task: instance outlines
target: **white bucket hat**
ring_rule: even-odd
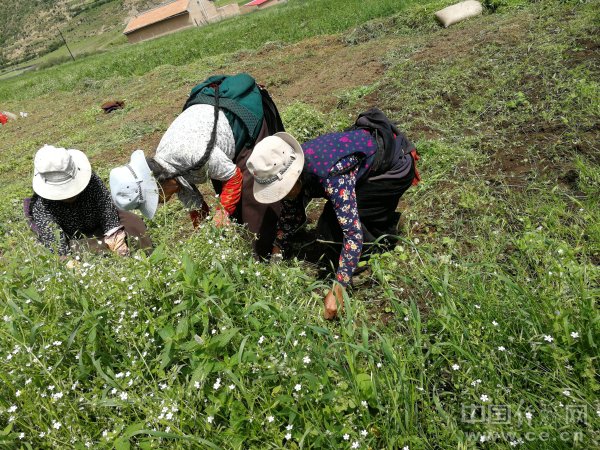
[[[45,145],[37,151],[34,160],[34,174],[32,184],[34,192],[41,197],[50,200],[63,200],[71,198],[82,192],[89,183],[92,172],[89,160],[83,152],[73,149],[58,148],[50,145]]]
[[[272,136],[268,136],[256,145],[246,164],[249,171],[254,177],[253,193],[256,200],[261,203],[268,204],[276,202],[284,198],[291,190],[302,172],[304,164],[304,154],[300,145],[292,135],[284,132],[279,132]]]
[[[115,204],[119,209],[126,210],[130,210],[139,209],[143,215],[150,219],[154,217],[158,204],[159,196],[157,183],[146,161],[146,159],[142,150],[137,150],[132,153],[129,164],[112,169],[110,173],[110,185],[111,195]]]

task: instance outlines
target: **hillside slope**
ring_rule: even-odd
[[[5,0],[0,7],[0,69],[4,65],[24,61],[47,53],[63,45],[58,32],[59,27],[69,42],[75,43],[92,36],[100,36],[107,33],[123,30],[128,18],[147,8],[164,2],[160,0]]]

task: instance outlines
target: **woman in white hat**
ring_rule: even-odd
[[[189,211],[194,227],[208,215],[208,207],[196,185],[204,183],[209,179],[219,181],[224,185],[220,198],[221,206],[213,216],[218,225],[228,223],[228,217],[235,211],[241,192],[242,176],[240,171],[232,160],[235,147],[234,137],[225,115],[220,111],[214,136],[212,136],[214,125],[214,107],[209,105],[195,105],[182,112],[169,127],[163,136],[153,157],[146,158],[142,150],[136,150],[132,155],[129,165],[117,167],[110,172],[110,190],[117,207],[124,210],[139,209],[147,218],[152,219],[158,206],[159,196],[139,198],[133,190],[136,184],[137,177],[141,176],[145,184],[154,184],[160,195],[160,200],[167,201],[175,193]],[[212,138],[212,151],[206,151]],[[129,167],[136,167],[136,175],[131,171]]]
[[[398,131],[391,133],[389,151],[385,156],[385,167],[380,164],[377,170],[372,170],[378,149],[377,136],[366,129],[355,129],[350,131],[323,135],[300,146],[294,137],[286,133],[278,133],[258,143],[247,163],[248,170],[254,175],[254,195],[259,202],[270,203],[282,200],[282,209],[277,228],[277,236],[272,251],[273,255],[279,255],[288,248],[293,235],[306,220],[305,206],[311,198],[325,197],[328,201],[318,223],[317,230],[321,237],[329,241],[343,242],[334,287],[325,297],[324,318],[332,320],[343,306],[343,294],[358,264],[364,242],[375,242],[386,236],[395,234],[399,216],[395,211],[400,197],[411,184],[416,184],[419,178],[415,163],[418,158],[414,146]],[[389,122],[382,114],[383,120]]]
[[[61,148],[45,145],[35,155],[34,164],[33,189],[35,193],[33,197],[25,200],[25,213],[31,227],[43,245],[62,256],[70,254],[75,241],[84,238],[91,249],[108,249],[122,256],[129,255],[127,236],[136,237],[139,248],[151,248],[151,242],[145,235],[145,226],[140,218],[132,214],[120,215],[112,201],[110,194],[100,179],[92,170],[88,159],[84,153],[78,150]]]
[[[215,224],[219,226],[227,224],[231,218],[247,225],[249,230],[257,236],[253,241],[254,254],[264,259],[270,254],[274,237],[274,230],[279,211],[279,205],[267,205],[256,202],[252,193],[253,178],[246,168],[246,161],[254,147],[244,147],[236,158],[236,141],[231,127],[224,113],[211,105],[195,104],[184,110],[171,124],[163,136],[153,156],[145,158],[141,149],[132,154],[130,166],[136,165],[138,176],[142,173],[144,182],[157,184],[161,201],[168,201],[175,193],[188,210],[194,227],[209,215],[209,209],[197,186],[210,180],[219,194],[219,204],[213,216]],[[159,197],[139,197],[135,191],[136,176],[125,165],[112,170],[110,176],[110,190],[117,207],[126,210],[140,209],[145,216],[151,219],[157,209]],[[270,131],[264,120],[256,141],[261,141]]]

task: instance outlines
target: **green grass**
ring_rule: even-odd
[[[415,5],[400,13],[367,20],[366,15],[336,36],[362,56],[369,41],[387,48],[380,60],[384,71],[367,84],[334,89],[330,97],[313,99],[274,90],[287,129],[302,141],[349,125],[356,113],[375,102],[405,129],[419,150],[422,182],[403,196],[400,245],[388,252],[372,256],[346,301],[346,311],[337,324],[320,319],[321,299],[330,282],[319,278],[315,266],[294,258],[279,265],[255,264],[241,229],[219,230],[208,223],[193,233],[181,203],[162,205],[149,229],[157,248],[152,255],[127,258],[82,254],[80,267],[72,271],[36,243],[21,215],[21,199],[30,193],[32,155],[45,142],[84,150],[104,181],[110,168],[125,161],[135,147],[150,151],[148,138],[158,139],[176,115],[190,86],[210,73],[232,71],[241,61],[258,69],[270,55],[265,52],[221,53],[140,69],[140,76],[119,71],[94,73],[101,61],[120,60],[118,50],[8,82],[13,88],[37,81],[29,93],[13,94],[3,86],[7,109],[30,110],[30,117],[1,128],[0,283],[0,448],[257,448],[314,448],[465,449],[470,448],[585,449],[598,447],[600,423],[598,344],[600,340],[600,229],[597,83],[600,67],[589,51],[597,45],[598,2],[516,2],[446,31],[431,24],[427,5]],[[98,104],[112,97],[126,99],[126,108],[109,115],[99,114]],[[289,67],[281,67],[281,78],[299,82],[291,50]],[[176,41],[165,39],[133,51],[141,54]],[[314,40],[298,44],[319,52]],[[319,109],[320,100],[329,100],[334,107]]]
[[[344,1],[340,0],[318,1],[291,0],[286,4],[249,15],[233,18],[197,29],[185,30],[179,33],[136,45],[118,49],[107,55],[97,55],[53,68],[41,75],[32,74],[17,80],[11,80],[0,87],[0,99],[24,99],[56,90],[71,90],[87,79],[101,80],[117,76],[140,76],[162,64],[183,65],[204,57],[246,49],[254,49],[269,41],[296,42],[307,37],[338,32],[374,18],[391,14],[410,2],[403,0],[387,0],[363,2],[358,0]]]

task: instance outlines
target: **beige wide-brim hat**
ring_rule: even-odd
[[[50,145],[46,145],[36,152],[34,160],[34,174],[32,184],[34,192],[41,197],[50,200],[63,200],[71,198],[79,194],[86,188],[90,181],[92,172],[90,162],[84,153],[75,149],[58,148]]]
[[[301,174],[304,166],[304,154],[300,145],[292,135],[284,132],[279,132],[272,136],[268,136],[257,144],[246,164],[249,171],[254,177],[253,193],[255,198],[259,203],[268,204],[274,203],[284,198],[291,190]]]
[[[143,150],[136,150],[131,155],[129,164],[112,169],[110,173],[109,181],[112,199],[117,207],[122,210],[130,210],[139,209],[146,218],[152,219],[156,212],[159,201],[159,192],[158,185],[150,168],[147,163]]]

